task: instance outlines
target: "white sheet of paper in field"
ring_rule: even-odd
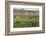
[[[14,32],[14,31],[16,32],[16,31],[36,31],[36,30],[42,30],[42,6],[32,6],[31,4],[29,7],[28,5],[10,5],[10,30],[11,32]],[[14,8],[23,8],[27,10],[29,9],[29,10],[39,10],[39,27],[27,27],[27,28],[13,28],[13,10]],[[27,9],[27,8],[29,8]]]

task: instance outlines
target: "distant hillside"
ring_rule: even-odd
[[[32,12],[35,13],[33,12],[39,13],[39,10],[32,10],[20,9],[15,9],[12,11],[17,12]]]
[[[13,12],[14,10],[14,15],[18,15],[23,14],[21,15],[28,14],[26,15],[30,14],[35,15],[39,15],[39,10],[31,10],[19,9],[14,9]]]

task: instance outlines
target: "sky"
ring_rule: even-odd
[[[28,5],[15,5],[15,9],[20,10],[20,9],[29,10],[39,10],[38,6],[34,6],[30,5],[32,6]]]

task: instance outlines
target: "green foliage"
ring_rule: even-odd
[[[39,16],[35,16],[29,15],[30,16],[26,15],[28,16],[24,15],[16,15],[15,17],[14,15],[14,20],[13,24],[14,28],[26,27],[38,27],[39,25]]]

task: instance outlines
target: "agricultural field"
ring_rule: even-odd
[[[39,15],[35,14],[32,15],[31,13],[29,14],[24,14],[21,13],[14,15],[13,24],[14,29],[15,28],[19,28],[30,27],[39,27]]]

